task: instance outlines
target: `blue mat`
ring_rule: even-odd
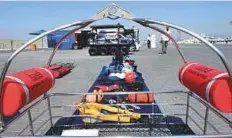
[[[105,121],[103,122],[99,122],[95,124],[81,125],[83,124],[82,119],[81,117],[67,117],[59,119],[54,126],[49,129],[45,135],[61,135],[62,131],[66,129],[74,129],[72,128],[79,129],[99,129],[100,131],[100,136],[104,136],[105,133],[111,135],[106,135],[109,136],[113,135],[118,136],[122,136],[121,132],[124,131],[130,136],[132,135],[137,136],[133,134],[129,134],[135,132],[136,134],[141,133],[142,135],[143,131],[139,131],[139,133],[137,128],[147,128],[143,130],[148,130],[149,133],[144,132],[150,136],[153,136],[152,133],[155,136],[164,136],[161,134],[176,135],[193,135],[194,133],[189,127],[189,126],[184,123],[181,118],[173,116],[155,116],[158,118],[154,118],[157,123],[149,124],[152,122],[148,122],[143,125],[139,124],[138,125],[140,126],[136,126],[136,123],[130,124],[125,125],[125,127],[122,122],[121,125],[111,124],[112,122]],[[158,105],[154,106],[153,105],[154,109],[152,109],[152,105],[139,105],[140,109],[134,109],[134,112],[141,113],[152,113],[161,113],[160,109]],[[106,66],[104,66],[96,80],[90,88],[88,92],[92,93],[93,89],[93,86],[102,84],[102,80],[106,77],[105,72]],[[148,87],[146,85],[141,73],[137,72],[139,77],[135,80],[143,83],[143,86],[142,91],[149,91]],[[113,83],[118,84],[122,84],[126,82],[122,81],[116,81]],[[73,114],[73,115],[77,115],[79,114],[78,110],[76,110]],[[163,122],[164,121],[171,124],[159,124],[159,122]],[[115,128],[119,128],[117,129],[116,129],[118,133],[116,134],[115,133]],[[169,130],[166,132],[161,130]],[[110,96],[111,99],[115,96]],[[131,128],[130,132],[127,130]],[[137,129],[133,129],[134,126]],[[157,128],[155,129],[150,129],[152,128]],[[102,125],[97,125],[97,124],[101,124]]]
[[[151,114],[153,110],[153,114],[154,113],[162,113],[157,105],[153,106],[154,109],[152,109],[152,106],[150,105],[139,105],[140,109],[134,109],[133,107],[133,112],[140,113],[149,113]],[[63,118],[58,121],[57,121],[56,125],[68,125],[83,124],[82,119],[81,117],[76,117],[74,118]],[[103,83],[102,79],[103,80],[106,77],[105,72],[106,66],[104,66],[101,71],[99,75],[93,84],[88,91],[89,93],[93,92],[93,88],[95,85],[99,85]],[[142,78],[142,74],[138,72],[137,71],[138,77],[137,76],[136,81],[138,81],[142,83],[143,85],[142,91],[150,91],[145,83],[144,79]],[[107,99],[115,99],[116,101],[116,96],[112,95],[105,96],[103,97],[107,97]],[[112,83],[117,84],[121,84],[125,83],[124,80],[119,80],[121,81],[115,81]],[[73,114],[73,115],[77,115],[79,114],[78,110],[76,110]],[[112,123],[110,122],[100,122],[103,123]],[[104,101],[103,104],[105,103]]]

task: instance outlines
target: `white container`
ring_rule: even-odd
[[[157,47],[156,44],[156,35],[154,34],[152,34],[150,38],[151,46],[151,48],[156,48]]]

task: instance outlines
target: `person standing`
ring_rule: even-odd
[[[161,35],[161,39],[162,49],[160,53],[158,54],[166,54],[167,52],[167,48],[169,40],[169,39],[166,35],[162,34]],[[166,33],[170,35],[171,34],[171,30],[170,32],[169,27],[166,27],[166,30],[164,30]]]
[[[150,50],[151,47],[151,36],[152,35],[148,34],[147,39],[147,45]]]

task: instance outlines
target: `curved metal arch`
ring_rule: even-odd
[[[159,28],[154,26],[150,26],[149,24],[145,24],[129,18],[125,18],[121,17],[121,18],[137,22],[138,23],[143,26],[150,28],[159,32],[167,36],[173,43],[181,57],[185,64],[186,63],[187,63],[186,59],[183,53],[180,49],[179,46],[173,38],[173,37],[164,31],[160,29]],[[61,44],[64,39],[65,39],[73,33],[78,30],[85,27],[86,26],[81,26],[81,27],[74,29],[69,32],[59,40],[58,44],[56,45],[54,50],[47,63],[47,64],[49,67],[51,63],[54,56]],[[98,18],[101,19],[103,18]],[[143,18],[142,20],[144,20]]]
[[[68,24],[63,25],[50,30],[43,33],[31,39],[24,44],[18,49],[9,57],[5,63],[1,74],[0,81],[0,99],[2,102],[3,98],[3,84],[6,74],[11,63],[14,58],[21,52],[31,44],[36,41],[45,36],[54,32],[65,29],[71,27],[80,25],[81,26],[85,26],[85,25],[90,23],[96,20],[92,19],[88,19],[90,20],[82,21],[78,21]],[[0,130],[4,129],[4,122],[2,114],[1,114],[3,110],[3,106],[4,105],[0,104]]]
[[[1,76],[0,81],[0,100],[2,101],[3,94],[2,89],[3,91],[3,82],[9,67],[13,59],[21,52],[27,47],[34,42],[43,37],[51,33],[67,28],[80,25],[80,26],[84,26],[93,22],[99,19],[105,18],[108,17],[108,18],[116,16],[116,17],[123,18],[125,19],[134,21],[144,26],[158,31],[161,33],[162,33],[171,39],[177,47],[178,52],[181,54],[183,60],[185,61],[184,55],[183,55],[179,49],[178,45],[177,45],[172,37],[160,29],[150,25],[148,24],[156,24],[164,26],[168,26],[175,29],[179,30],[188,34],[198,39],[204,43],[214,51],[219,56],[223,63],[230,77],[231,80],[232,76],[232,73],[230,68],[228,65],[225,57],[217,48],[202,37],[193,32],[182,27],[164,22],[154,20],[150,20],[144,19],[135,18],[130,14],[122,9],[119,9],[125,14],[120,14],[116,12],[116,14],[114,15],[105,13],[101,14],[101,12],[96,16],[93,18],[86,21],[80,21],[69,24],[64,25],[50,30],[41,34],[30,40],[23,45],[10,56],[5,63]],[[0,114],[0,129],[4,129],[3,126],[4,128],[3,116]],[[1,103],[0,113],[3,113],[2,112],[3,108]],[[105,9],[104,12],[109,9]]]
[[[78,31],[78,30],[87,26],[93,22],[89,22],[91,23],[88,23],[79,27],[75,28],[67,33],[66,35],[61,38],[55,47],[50,57],[49,58],[48,62],[47,63],[47,64],[49,67],[51,63],[55,55],[55,54],[61,45],[63,40],[65,39],[76,31]]]
[[[225,67],[228,74],[231,80],[232,80],[232,73],[227,61],[223,53],[216,47],[211,43],[199,35],[189,30],[179,26],[165,22],[154,20],[138,19],[138,18],[136,19],[132,19],[135,21],[141,24],[144,24],[149,26],[149,24],[156,24],[164,26],[168,26],[169,27],[183,32],[198,39],[211,49],[219,56],[222,62]]]

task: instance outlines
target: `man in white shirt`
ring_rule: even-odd
[[[162,34],[161,35],[161,39],[162,47],[162,51],[158,54],[166,54],[167,52],[167,48],[169,40],[169,39],[166,35]],[[166,27],[166,30],[164,30],[166,33],[170,35],[171,34],[171,30],[170,32],[169,27]]]

